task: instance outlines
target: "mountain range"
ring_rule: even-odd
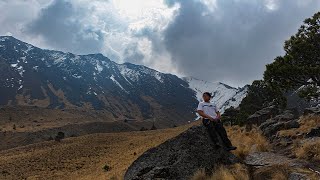
[[[144,66],[127,63],[119,64],[100,54],[79,55],[58,51],[42,49],[21,41],[10,36],[0,36],[0,92],[1,96],[0,101],[0,106],[33,106],[52,109],[88,109],[92,110],[103,111],[109,115],[109,117],[115,120],[122,120],[127,119],[140,121],[150,119],[168,122],[170,124],[179,124],[184,123],[195,117],[195,109],[204,91],[210,91],[213,95],[213,100],[222,111],[231,106],[236,107],[240,104],[241,100],[246,96],[248,87],[236,88],[230,86],[219,82],[214,83],[190,77],[181,78],[175,75],[162,73]]]

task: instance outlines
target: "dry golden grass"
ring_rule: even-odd
[[[192,180],[207,180],[211,177],[207,176],[207,175],[204,169],[201,169],[199,170],[195,173],[191,179]]]
[[[206,175],[205,171],[204,170],[200,170],[195,173],[195,175],[190,179],[195,180],[249,180],[249,174],[248,170],[245,165],[239,164],[233,164],[235,165],[225,166],[220,166],[216,169],[213,171],[212,175]]]
[[[262,168],[261,168],[254,172],[253,177],[253,179],[258,180],[270,180],[268,179],[277,180],[286,180],[288,179],[291,172],[291,168],[288,165],[284,164],[278,164],[280,165],[275,165]]]
[[[300,145],[295,145],[294,147],[295,155],[299,158],[303,159],[310,160],[320,161],[320,139],[314,139],[316,140],[311,140],[303,143]]]
[[[228,136],[229,136],[232,142],[236,147],[237,145],[237,150],[233,151],[234,154],[243,159],[246,156],[251,152],[265,152],[270,150],[270,145],[268,141],[261,133],[258,129],[257,127],[253,127],[253,128],[250,132],[246,132],[244,128],[242,127],[237,126],[233,126],[231,127],[227,127]]]
[[[290,137],[295,136],[299,134],[304,134],[310,132],[311,129],[319,126],[320,124],[320,116],[302,116],[299,121],[300,127],[295,129],[283,130],[282,130],[278,132],[278,136],[283,137]]]
[[[97,180],[102,179],[114,179],[112,180],[122,179],[124,173],[130,164],[144,152],[149,149],[158,145],[171,138],[176,136],[190,127],[192,124],[175,128],[152,131],[137,132],[115,133],[96,134],[66,139],[59,143],[54,141],[48,142],[40,143],[22,147],[4,151],[0,151],[0,179],[74,179],[78,180],[85,179],[93,179]],[[104,168],[107,164],[111,169],[105,170]]]
[[[318,139],[307,141],[303,141],[303,137],[301,136],[295,140],[292,149],[293,154],[294,154],[299,158],[309,160],[320,160],[320,139]],[[300,135],[305,134],[309,132],[314,128],[319,127],[320,123],[320,116],[305,116],[300,118],[299,123],[300,123],[300,127],[296,129],[285,130],[279,131],[278,136],[283,137],[294,137],[300,134]]]

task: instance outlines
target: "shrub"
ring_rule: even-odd
[[[303,159],[319,161],[320,159],[320,139],[316,139],[318,140],[305,142],[303,144],[295,149],[295,153],[297,157]]]
[[[156,130],[157,129],[154,123],[153,124],[150,130]]]
[[[111,167],[110,166],[106,164],[106,165],[103,166],[103,170],[106,171],[106,172],[111,170]]]
[[[144,127],[142,127],[141,126],[140,131],[147,131],[148,129]]]
[[[65,135],[64,132],[58,132],[58,133],[55,137],[55,141],[56,141],[60,142],[63,138],[64,140]]]
[[[260,168],[254,172],[253,177],[253,179],[272,179],[281,180],[285,180],[289,179],[289,174],[290,176],[291,171],[289,166],[285,164],[277,164],[279,165],[267,166],[269,167]]]
[[[227,127],[228,135],[230,138],[232,142],[238,148],[233,153],[239,157],[243,159],[251,152],[264,152],[269,151],[270,147],[270,145],[267,139],[262,135],[260,131],[257,127],[252,127],[254,128],[250,131],[248,132],[247,133],[243,127],[235,126],[231,126],[233,127]]]

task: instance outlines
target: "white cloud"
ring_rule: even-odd
[[[0,35],[12,34],[13,36],[41,47],[72,52],[81,54],[101,52],[111,59],[120,63],[127,61],[148,66],[164,72],[188,75],[198,75],[201,79],[213,80],[222,80],[235,85],[241,85],[255,78],[261,77],[264,65],[282,52],[283,41],[295,32],[297,27],[301,24],[303,19],[313,14],[314,9],[319,9],[320,1],[314,0],[198,0],[65,0],[0,0]],[[214,67],[212,61],[220,67],[214,71],[216,79],[207,76],[198,66],[205,64],[205,68],[211,71]],[[230,62],[236,70],[229,67]],[[255,66],[254,70],[250,66]]]
[[[278,0],[265,0],[265,5],[268,10],[272,11],[277,9],[278,7],[278,5],[276,1]]]

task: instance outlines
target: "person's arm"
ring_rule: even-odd
[[[206,114],[201,110],[197,110],[197,112],[201,117],[206,118],[212,120],[214,119],[210,116]]]
[[[221,119],[221,114],[218,109],[216,105],[215,107],[215,111],[217,115],[217,119],[221,120],[219,119]]]
[[[221,114],[218,110],[216,113],[217,115],[217,119],[221,119]]]

